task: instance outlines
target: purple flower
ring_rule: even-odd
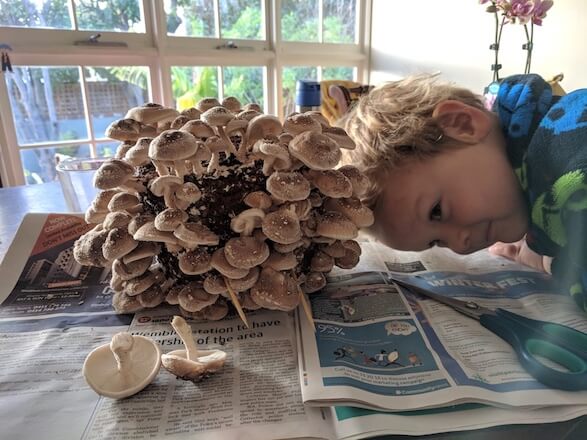
[[[534,9],[534,1],[530,0],[511,0],[509,6],[505,14],[508,19],[512,22],[516,23],[516,19],[520,24],[525,24],[529,22],[532,18],[532,14]],[[502,6],[506,6],[505,4]]]
[[[497,95],[492,93],[487,93],[483,95],[484,97],[484,101],[483,105],[487,110],[492,111],[495,102],[497,97]]]
[[[546,16],[547,11],[553,6],[553,0],[534,0],[535,5],[532,13],[532,22],[537,25],[542,25],[542,21]]]

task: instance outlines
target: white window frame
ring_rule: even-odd
[[[85,40],[97,32],[86,31],[31,29],[0,27],[0,42],[11,44],[13,50],[10,54],[13,67],[24,66],[148,66],[150,73],[150,100],[170,106],[173,102],[171,83],[171,66],[260,66],[265,68],[265,111],[283,118],[282,67],[308,66],[331,67],[348,66],[356,69],[356,81],[368,84],[370,63],[370,35],[372,0],[356,0],[357,27],[355,32],[356,44],[309,43],[282,41],[280,25],[281,0],[262,0],[262,12],[264,16],[266,40],[244,40],[221,38],[203,38],[167,36],[163,0],[142,0],[142,8],[145,24],[145,33],[100,32],[102,41],[127,43],[127,47],[99,47],[76,46],[74,41]],[[0,174],[4,187],[26,184],[5,80],[0,72]],[[90,140],[78,140],[63,142],[44,142],[34,147],[62,145],[89,144],[94,155],[98,138],[93,138],[92,127],[88,127]],[[217,49],[229,41],[234,42],[238,49]],[[223,93],[222,78],[220,74],[219,94]],[[82,74],[80,81],[84,90],[85,79]],[[319,10],[322,11],[323,0],[319,0]],[[87,112],[87,101],[84,95],[84,106]]]

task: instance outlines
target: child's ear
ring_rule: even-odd
[[[462,142],[469,143],[476,143],[480,141],[488,135],[492,125],[490,116],[485,111],[456,100],[447,100],[439,103],[435,108],[432,115],[442,130],[444,135]]]

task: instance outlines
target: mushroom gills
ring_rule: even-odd
[[[161,363],[161,353],[158,345],[152,340],[143,336],[134,336],[126,332],[121,332],[114,335],[111,342],[98,347],[89,353],[84,363],[82,372],[87,383],[98,394],[115,399],[123,399],[139,392],[152,382],[159,371]]]

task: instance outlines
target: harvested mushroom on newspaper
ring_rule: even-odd
[[[199,350],[193,337],[191,328],[187,322],[181,316],[174,316],[171,323],[173,327],[185,346],[185,349],[175,350],[161,356],[162,365],[171,373],[181,379],[196,382],[200,381],[206,378],[223,367],[227,356],[225,352],[217,349],[209,350]]]

